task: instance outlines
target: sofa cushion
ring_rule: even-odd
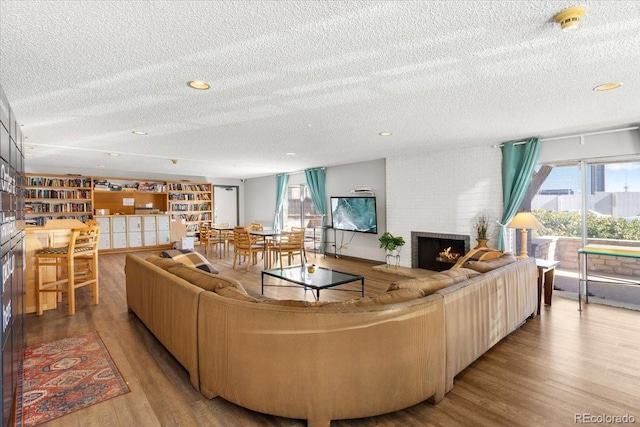
[[[442,271],[441,274],[451,277],[455,283],[458,283],[467,280],[482,273],[475,270],[468,268],[456,268],[458,269],[448,270]]]
[[[260,301],[254,297],[249,295],[243,288],[239,288],[232,286],[228,286],[226,287],[219,288],[214,292],[217,294],[225,297],[247,302],[256,303]]]
[[[465,264],[469,261],[487,261],[499,258],[504,252],[497,250],[489,248],[477,248],[471,250],[457,261],[455,265],[451,269],[456,269],[466,267]]]
[[[399,288],[376,296],[360,298],[351,300],[325,302],[327,301],[321,301],[310,303],[311,306],[318,306],[324,308],[357,307],[387,305],[400,303],[413,300],[424,297],[425,295],[424,291],[418,288]]]
[[[228,287],[234,287],[244,290],[241,284],[237,281],[233,279],[224,277],[216,274],[212,274],[199,269],[181,264],[170,268],[169,267],[168,272],[177,276],[197,286],[209,291],[217,292],[218,289]]]
[[[421,278],[409,279],[403,280],[390,284],[386,291],[388,292],[400,289],[406,289],[408,288],[419,289],[423,291],[425,296],[429,295],[445,287],[452,285],[456,283],[453,278],[441,273],[437,273],[432,275]]]
[[[480,273],[484,273],[509,264],[516,262],[517,258],[511,253],[504,253],[501,257],[493,260],[485,261],[470,261],[465,264],[465,267],[476,271]]]
[[[168,250],[162,252],[161,256],[165,258],[170,258],[187,266],[194,267],[207,272],[217,274],[218,271],[201,253],[189,250]]]
[[[149,255],[145,260],[151,263],[164,270],[168,270],[168,269],[177,265],[181,265],[181,263],[170,258],[166,258],[155,255]]]

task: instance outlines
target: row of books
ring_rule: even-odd
[[[209,203],[196,204],[176,203],[171,203],[170,210],[173,211],[203,211],[211,209],[211,204]]]
[[[91,203],[57,203],[35,202],[29,202],[25,204],[25,212],[28,213],[67,212],[91,212],[92,210]]]
[[[211,200],[210,195],[209,193],[169,193],[169,200]]]
[[[211,191],[211,186],[208,184],[195,184],[173,183],[169,183],[169,191],[199,191],[206,192]]]
[[[91,188],[91,178],[71,178],[67,179],[57,178],[33,177],[27,177],[27,186],[37,186],[60,187],[68,187]]]
[[[35,189],[29,189],[25,191],[25,198],[36,198],[59,199],[91,199],[91,190],[57,190]]]

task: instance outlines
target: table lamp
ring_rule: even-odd
[[[528,229],[537,229],[543,227],[541,223],[529,212],[518,212],[514,217],[509,223],[506,227],[517,229],[521,229],[521,250],[518,259],[523,259],[528,257],[527,250],[527,239]]]

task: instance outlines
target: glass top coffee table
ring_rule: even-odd
[[[360,290],[346,289],[335,289],[347,292],[359,292],[364,298],[364,277],[348,273],[338,271],[323,267],[316,266],[313,273],[308,272],[307,266],[301,265],[288,266],[290,267],[269,269],[262,271],[262,287],[261,291],[263,295],[265,286],[299,287],[302,286],[305,290],[309,289],[313,290],[315,299],[319,300],[321,289],[329,289],[341,285],[352,282],[360,281]],[[280,279],[295,285],[269,284],[265,284],[265,276]]]

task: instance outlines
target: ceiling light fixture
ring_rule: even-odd
[[[602,84],[593,88],[594,91],[606,91],[616,89],[622,86],[622,83],[616,82],[612,82],[608,83]]]
[[[390,132],[381,132],[380,131],[379,136],[390,136],[393,134]]]
[[[294,156],[297,154],[293,152],[287,152],[286,155],[289,156]]]
[[[116,157],[120,156],[120,154],[118,153],[108,153],[109,156]]]
[[[583,6],[575,6],[563,10],[555,16],[555,22],[560,24],[562,32],[576,29],[579,25],[580,20],[586,13],[586,8]]]
[[[206,90],[210,89],[210,85],[206,82],[202,81],[196,81],[198,80],[194,81],[190,81],[187,83],[189,87],[199,90]]]
[[[135,130],[131,132],[134,134],[137,135],[147,135],[147,133],[148,132]]]

